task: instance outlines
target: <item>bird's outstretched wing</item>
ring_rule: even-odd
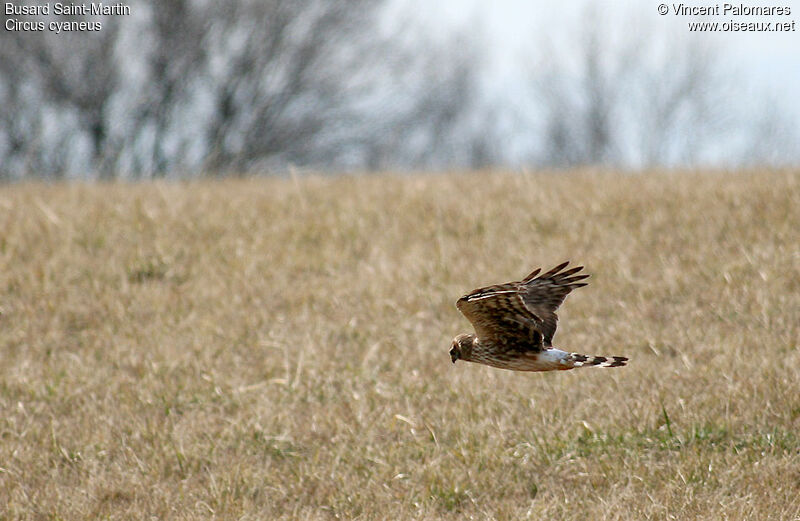
[[[499,344],[511,344],[528,345],[529,349],[538,350],[551,346],[557,323],[557,316],[555,312],[571,290],[587,284],[577,282],[584,279],[589,275],[572,276],[583,268],[579,267],[561,272],[569,263],[565,262],[541,276],[535,277],[541,270],[537,269],[521,281],[480,288],[460,298],[456,304],[458,308],[473,325],[477,336],[483,341]]]
[[[456,306],[473,325],[477,336],[482,341],[498,345],[509,344],[531,345],[533,350],[540,350],[542,341],[541,329],[542,319],[536,315],[524,304],[520,291],[521,287],[519,281],[510,283],[490,286],[478,289],[462,297],[456,302]]]
[[[556,312],[567,296],[572,290],[587,285],[587,283],[579,282],[589,277],[588,274],[575,275],[583,269],[581,265],[562,272],[568,266],[569,262],[565,262],[537,277],[540,270],[536,270],[526,277],[521,283],[522,288],[520,294],[525,306],[533,313],[542,319],[540,330],[543,336],[544,347],[551,347],[553,338],[556,331],[558,318]]]

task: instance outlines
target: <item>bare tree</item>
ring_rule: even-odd
[[[362,164],[367,150],[386,150],[375,155],[382,163],[423,164],[448,154],[471,106],[477,88],[468,52],[450,55],[446,61],[434,62],[444,54],[431,45],[426,51],[398,45],[395,34],[380,32],[380,17],[385,3],[366,0],[240,0],[224,3],[195,0],[133,0],[130,4],[137,17],[106,19],[101,32],[54,35],[48,32],[21,34],[4,32],[0,67],[9,74],[0,79],[0,95],[9,109],[0,116],[0,152],[5,170],[60,174],[74,168],[108,177],[122,173],[163,175],[174,171],[245,172],[297,165],[324,168]],[[409,137],[413,147],[376,145]]]
[[[218,24],[208,35],[206,47],[215,51],[208,57],[217,63],[201,81],[209,96],[212,108],[206,133],[209,151],[205,168],[212,171],[225,170],[243,172],[259,164],[313,163],[329,155],[330,150],[323,150],[326,135],[331,136],[352,117],[348,109],[348,101],[358,94],[358,81],[373,60],[369,54],[376,50],[366,35],[365,27],[372,25],[378,5],[366,0],[350,0],[339,2],[273,0],[268,2],[246,1],[228,5],[219,15]]]
[[[0,180],[10,180],[27,172],[35,172],[41,169],[39,152],[30,136],[40,135],[42,115],[36,94],[39,89],[29,81],[25,81],[27,76],[24,72],[23,54],[17,39],[11,37],[12,33],[3,30],[0,34],[0,104],[3,108],[0,112],[0,157],[3,165],[0,169]]]
[[[96,33],[0,32],[0,96],[4,109],[0,114],[0,156],[3,175],[62,175],[70,170],[112,178],[124,171],[162,175],[168,171],[197,169],[244,172],[256,168],[294,164],[336,168],[340,165],[422,166],[454,160],[458,149],[469,149],[470,160],[485,164],[490,151],[485,132],[476,131],[474,109],[478,90],[473,55],[461,41],[460,48],[417,43],[413,46],[399,46],[395,34],[381,34],[376,28],[385,2],[301,0],[239,0],[222,4],[197,0],[131,0],[130,5],[138,18],[105,19],[103,30]],[[193,146],[195,157],[186,151]]]
[[[363,109],[364,114],[375,114],[372,118],[367,117],[361,148],[367,167],[373,170],[412,166],[416,168],[450,168],[457,167],[480,168],[499,160],[494,106],[487,100],[481,80],[485,58],[481,51],[482,37],[474,31],[469,35],[456,33],[452,39],[437,43],[417,38],[405,46],[395,47],[389,60],[393,81],[376,101],[377,107]],[[413,25],[408,22],[401,25],[407,30]]]
[[[191,103],[190,90],[195,80],[207,73],[205,61],[207,54],[203,41],[214,17],[213,4],[205,4],[189,0],[142,0],[139,5],[147,10],[147,30],[142,31],[139,43],[147,49],[145,61],[146,80],[137,91],[135,104],[132,110],[131,133],[138,141],[149,135],[148,153],[139,153],[136,170],[150,172],[156,176],[162,176],[181,159],[167,150],[167,142],[170,137],[182,135],[174,127],[177,123],[177,113]]]
[[[14,107],[25,110],[26,114],[15,114],[14,118],[19,117],[31,124],[38,118],[59,119],[49,110],[62,112],[61,117],[71,116],[75,121],[79,135],[90,142],[90,163],[102,172],[108,172],[111,166],[104,160],[110,156],[109,143],[108,112],[111,100],[117,86],[118,70],[115,55],[116,28],[112,25],[102,31],[90,34],[80,33],[26,32],[8,33],[4,35],[3,65],[9,75],[8,92]],[[47,156],[47,151],[36,148],[42,137],[32,127],[21,133],[18,124],[13,120],[4,125],[16,149],[27,148],[30,155]],[[28,164],[58,172],[65,171],[68,151],[60,149],[49,166],[41,159]],[[24,89],[34,87],[38,92],[35,103],[27,104],[17,98]],[[74,140],[63,133],[58,139],[65,148],[74,147]],[[30,111],[39,115],[30,115]]]
[[[711,142],[721,140],[730,120],[718,94],[731,86],[732,78],[724,72],[712,48],[666,33],[633,31],[615,39],[605,28],[612,24],[597,23],[597,11],[587,10],[579,31],[569,33],[582,35],[562,47],[543,46],[549,50],[534,75],[534,89],[543,136],[541,161],[548,165],[563,166],[590,164],[636,167],[687,164],[702,156]]]

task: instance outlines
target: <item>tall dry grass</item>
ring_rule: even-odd
[[[12,185],[0,189],[0,519],[680,519],[800,519],[800,176],[797,172],[605,174],[577,173],[561,175],[487,174],[120,185]],[[458,296],[478,286],[522,277],[535,266],[547,267],[566,259],[588,266],[591,284],[568,297],[555,344],[568,350],[630,356],[628,368],[529,374],[449,361],[450,338],[471,329],[452,304]]]

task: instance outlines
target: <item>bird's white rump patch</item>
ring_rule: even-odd
[[[568,360],[570,353],[557,349],[553,348],[551,349],[547,349],[538,354],[538,361],[542,366],[554,369],[561,369],[565,366],[570,367],[574,367],[574,363],[572,363]]]

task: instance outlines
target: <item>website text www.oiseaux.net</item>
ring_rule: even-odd
[[[754,20],[748,17],[787,17],[791,15],[791,6],[754,6],[739,4],[689,5],[682,3],[668,5],[663,3],[658,6],[658,10],[661,15],[671,14],[675,16],[720,16],[737,17],[724,21],[687,21],[689,32],[735,32],[739,31],[754,32],[796,32],[796,21],[787,19],[766,21],[762,20]]]

